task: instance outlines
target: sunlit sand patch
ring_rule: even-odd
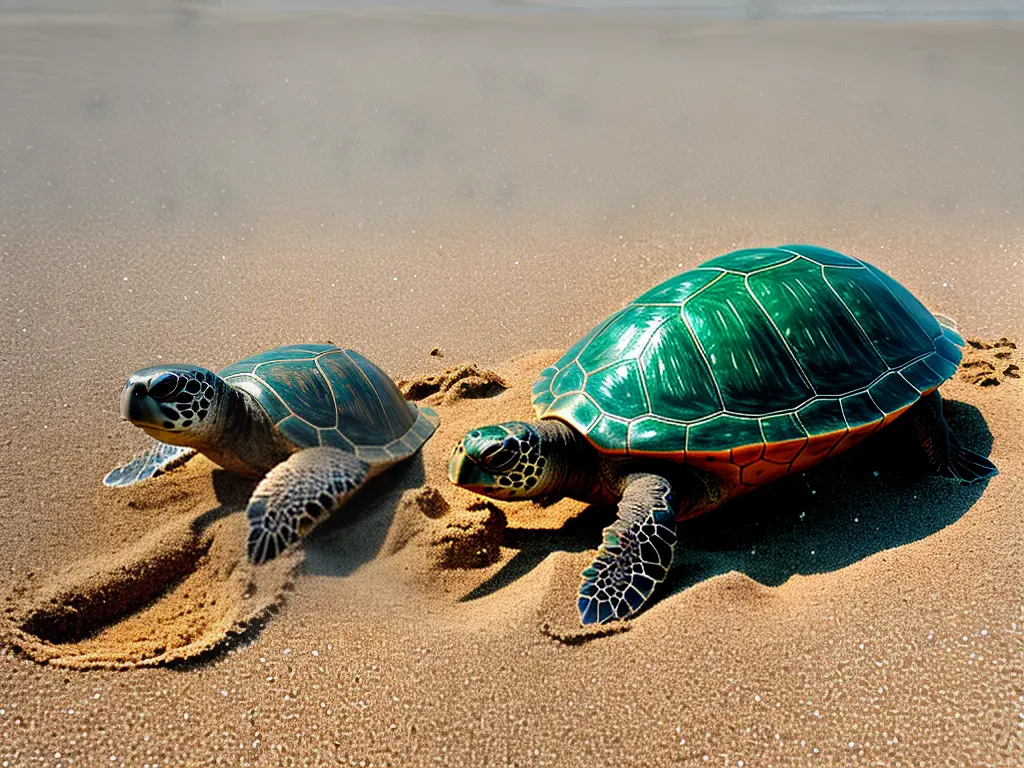
[[[632,621],[604,627],[585,628],[580,625],[575,603],[582,569],[588,565],[600,540],[601,528],[613,520],[614,510],[593,510],[578,502],[565,499],[554,504],[490,502],[507,520],[500,543],[501,554],[495,561],[481,564],[477,570],[454,577],[461,585],[463,605],[498,603],[501,599],[532,602],[529,612],[541,633],[563,644],[576,645],[623,632],[677,609],[680,601],[694,600],[699,592],[728,593],[730,602],[776,595],[781,584],[766,585],[736,570],[709,573],[690,588],[669,585],[648,609]],[[444,475],[449,450],[469,429],[485,424],[514,419],[533,420],[535,416],[529,401],[531,384],[539,371],[559,356],[556,352],[543,351],[528,354],[500,365],[497,375],[506,388],[488,397],[460,402],[458,409],[442,406],[442,426],[433,442],[424,449],[427,480],[434,483],[421,496],[405,498],[396,516],[391,541],[426,547],[438,540],[439,518],[451,532],[465,516],[464,531],[472,528],[470,506],[480,498],[449,486]],[[906,436],[897,431],[890,432],[861,457],[847,457],[843,465],[856,475],[861,465],[891,444],[901,445]],[[837,559],[836,567],[846,566],[887,547],[886,542],[862,535],[864,552]],[[965,351],[965,364],[976,358],[977,350],[1014,351],[1013,342],[1003,339],[991,342],[972,342]],[[966,364],[955,380],[945,385],[952,399],[946,406],[950,413],[970,412],[956,402],[958,389],[963,388],[970,366]],[[428,381],[433,388],[428,396],[443,399],[443,375]],[[812,576],[801,576],[802,570],[796,567],[786,583],[792,585]],[[837,470],[834,466],[813,469],[813,476],[818,479]],[[446,568],[444,558],[435,557],[428,562],[435,571]],[[841,537],[842,522],[824,526]],[[918,484],[916,473],[905,483]],[[704,526],[714,528],[714,520],[707,520]],[[983,442],[984,434],[971,436]],[[697,555],[693,555],[707,568],[707,563]],[[968,493],[962,503],[969,503]]]
[[[79,562],[49,577],[17,587],[3,617],[5,641],[35,661],[68,668],[125,668],[161,665],[209,655],[259,626],[282,602],[305,555],[301,544],[262,566],[253,567],[244,556],[247,528],[244,511],[253,484],[219,469],[201,456],[183,467],[135,487],[102,492],[99,501],[129,514],[150,513],[167,521],[125,549]],[[394,554],[415,539],[426,554],[425,569],[477,568],[499,560],[505,514],[491,503],[472,499],[459,507],[460,514],[449,516],[450,504],[434,485],[409,490],[395,517],[393,529],[379,555]],[[413,395],[450,406],[460,400],[492,396],[508,386],[498,375],[466,364],[441,374],[407,382]],[[371,498],[369,514],[381,512]]]
[[[266,566],[252,568],[245,557],[246,522],[241,498],[228,499],[219,506],[208,478],[214,465],[199,458],[185,468],[124,492],[120,503],[133,508],[153,509],[155,514],[173,515],[170,520],[130,547],[75,564],[39,582],[19,587],[4,619],[9,643],[36,661],[69,668],[125,668],[160,665],[204,655],[239,637],[278,607],[302,558],[302,548],[294,548]]]

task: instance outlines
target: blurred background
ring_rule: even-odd
[[[819,16],[836,18],[847,17],[891,19],[902,18],[920,20],[931,18],[981,19],[1002,18],[1019,18],[1024,12],[1024,4],[1019,0],[823,0],[812,2],[801,0],[617,0],[491,0],[402,0],[213,0],[89,0],[85,2],[70,0],[0,0],[0,9],[12,11],[91,12],[125,12],[182,11],[214,8],[236,10],[307,10],[392,7],[425,10],[481,10],[495,8],[545,8],[591,10],[666,10],[706,16],[737,17]]]
[[[901,280],[935,310],[955,315],[968,335],[1020,335],[1024,330],[1024,98],[1024,3],[1004,1],[802,2],[795,0],[674,2],[352,2],[0,0],[0,362],[29,414],[38,412],[38,364],[80,391],[95,382],[95,405],[113,425],[123,375],[158,358],[217,366],[275,344],[328,339],[359,348],[397,375],[443,364],[427,352],[437,346],[452,360],[498,360],[534,347],[564,347],[608,313],[661,279],[735,247],[810,241],[869,259]]]

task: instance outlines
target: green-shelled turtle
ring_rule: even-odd
[[[216,373],[193,365],[158,366],[139,370],[130,376],[121,396],[121,415],[157,440],[157,444],[106,475],[104,484],[123,487],[154,476],[183,463],[199,451],[226,469],[261,479],[248,503],[248,557],[254,564],[269,560],[302,537],[352,496],[368,479],[414,454],[433,434],[439,421],[435,411],[408,402],[385,372],[356,352],[318,343],[279,347],[241,360]]]
[[[452,483],[501,500],[565,496],[593,503],[618,505],[618,520],[607,528],[595,561],[584,571],[578,606],[583,624],[601,623],[635,614],[666,575],[677,543],[676,520],[698,515],[750,490],[833,457],[903,414],[919,435],[924,453],[937,474],[970,483],[997,472],[991,461],[963,447],[946,425],[937,387],[955,373],[964,343],[951,320],[934,316],[902,286],[869,263],[807,244],[729,252],[658,285],[595,327],[537,379],[532,398],[540,423],[511,422],[472,429],[454,449],[448,469]]]

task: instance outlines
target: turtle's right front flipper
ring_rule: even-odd
[[[255,564],[271,560],[308,533],[356,492],[366,479],[369,465],[348,452],[332,447],[316,447],[298,451],[271,470],[255,488],[247,509],[249,532],[247,547],[249,560]]]
[[[676,506],[671,485],[666,479],[654,474],[636,474],[630,476],[618,507],[618,520],[604,530],[603,542],[593,563],[584,571],[578,602],[581,621],[585,625],[627,618],[637,612],[648,599],[657,585],[665,579],[672,561],[677,538],[676,529]]]
[[[188,461],[196,452],[194,448],[170,445],[154,440],[154,445],[150,448],[134,457],[129,462],[110,471],[103,479],[104,485],[112,487],[128,486],[159,475]]]

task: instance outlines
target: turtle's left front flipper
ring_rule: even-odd
[[[369,465],[344,450],[327,447],[316,447],[298,451],[271,470],[259,483],[251,496],[247,511],[249,530],[247,548],[249,560],[257,564],[273,559],[286,548],[303,537],[354,494],[366,479]]]
[[[121,487],[131,485],[159,475],[183,464],[196,454],[196,449],[167,444],[154,440],[152,446],[123,465],[111,470],[103,479],[103,484],[109,487]]]
[[[672,561],[677,538],[676,529],[676,508],[671,484],[663,477],[652,474],[635,474],[627,478],[625,491],[618,505],[618,520],[603,530],[604,538],[594,562],[583,572],[583,581],[579,594],[578,605],[581,621],[585,625],[627,618],[637,612],[648,599],[657,585],[665,579]]]

